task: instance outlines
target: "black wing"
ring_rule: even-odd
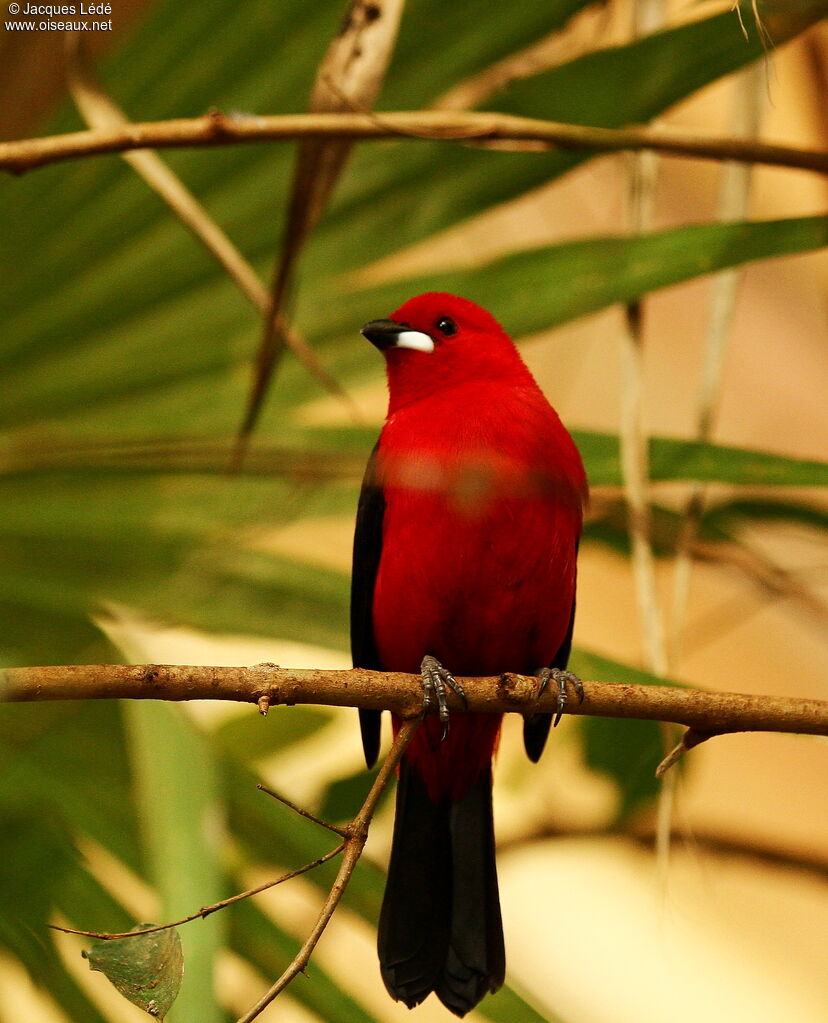
[[[525,750],[531,762],[537,762],[542,754],[548,735],[553,715],[546,713],[539,713],[525,719],[523,733]],[[571,650],[574,625],[576,604],[573,598],[568,628],[564,641],[548,667],[566,669]]]
[[[374,636],[372,607],[375,584],[382,550],[382,537],[385,502],[383,492],[375,479],[379,440],[371,453],[363,480],[357,511],[353,553],[351,596],[351,647],[354,667],[382,670]],[[375,762],[379,753],[381,712],[376,710],[360,710],[359,715],[365,759],[369,769]]]

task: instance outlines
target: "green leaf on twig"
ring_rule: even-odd
[[[144,934],[139,933],[132,937],[98,942],[82,955],[89,960],[91,970],[101,971],[126,999],[153,1017],[163,1020],[174,1003],[179,991],[183,974],[183,959],[180,939],[176,929],[171,929]],[[139,931],[155,925],[141,923],[135,930]]]

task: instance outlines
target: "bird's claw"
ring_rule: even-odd
[[[550,682],[554,682],[557,689],[557,699],[553,726],[557,726],[560,721],[568,699],[567,688],[567,683],[572,684],[580,703],[584,698],[584,688],[581,679],[571,671],[552,667],[546,667],[537,672],[540,682],[538,694],[538,700],[544,694]]]
[[[460,699],[467,708],[467,699],[464,690],[451,673],[434,657],[427,654],[423,659],[421,665],[421,675],[423,683],[423,714],[427,715],[433,708],[436,702],[439,718],[443,726],[441,742],[447,738],[449,731],[449,710],[446,697],[447,689],[451,689]]]

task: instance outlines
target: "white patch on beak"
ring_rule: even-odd
[[[433,339],[427,334],[423,332],[412,330],[404,330],[397,336],[394,347],[403,348],[429,353],[433,352],[435,347]]]

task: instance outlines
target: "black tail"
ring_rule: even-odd
[[[395,823],[388,880],[379,923],[378,944],[382,976],[390,994],[411,1008],[424,1000],[433,990],[446,1007],[461,1018],[489,992],[494,992],[504,983],[505,957],[495,861],[491,790],[491,771],[488,767],[460,802],[433,803],[422,780],[403,759],[398,786]]]

